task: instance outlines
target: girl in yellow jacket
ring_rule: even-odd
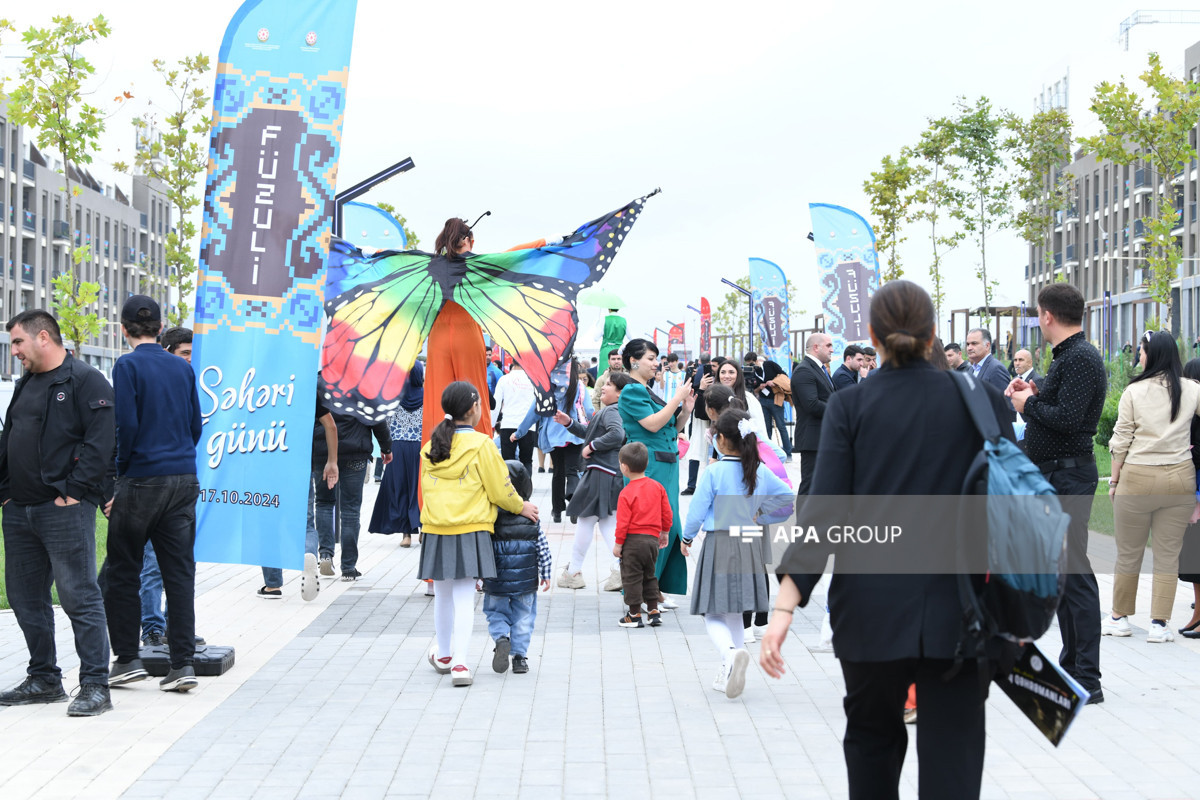
[[[444,416],[421,451],[422,525],[422,547],[419,578],[434,581],[435,642],[427,658],[438,673],[452,675],[453,686],[470,686],[472,679],[466,655],[473,624],[476,579],[497,577],[491,539],[498,506],[537,522],[539,509],[531,503],[523,500],[511,484],[507,468],[491,437],[473,430],[483,413],[478,390],[469,382],[455,381],[445,388],[440,399]]]

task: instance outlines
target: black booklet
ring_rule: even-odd
[[[1058,665],[1056,661],[1045,656],[1033,643],[1024,646],[1020,656],[1009,675],[995,679],[1002,689],[1033,723],[1054,745],[1058,746],[1082,708],[1087,704],[1090,694]]]

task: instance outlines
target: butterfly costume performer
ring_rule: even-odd
[[[551,373],[571,351],[577,334],[578,318],[575,302],[578,291],[602,279],[648,199],[658,190],[582,226],[559,242],[530,249],[461,257],[413,251],[378,253],[369,257],[349,243],[335,239],[331,245],[324,307],[330,320],[323,351],[320,391],[329,409],[354,416],[369,424],[382,420],[399,404],[406,378],[444,306],[456,303],[520,364],[537,390],[537,413],[548,417],[556,412]]]

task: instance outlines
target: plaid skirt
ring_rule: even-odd
[[[705,533],[694,578],[690,609],[691,613],[700,615],[751,612],[766,612],[770,610],[769,581],[763,556],[763,544],[757,538],[747,543],[723,529]]]
[[[469,578],[494,578],[497,574],[490,533],[485,530],[461,534],[443,535],[422,532],[421,555],[418,578],[424,580],[453,580]]]

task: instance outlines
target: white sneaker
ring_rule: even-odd
[[[453,667],[451,671],[453,686],[469,686],[473,683],[473,679],[469,669],[465,665],[459,664]]]
[[[1152,620],[1147,638],[1147,643],[1164,643],[1174,641],[1174,635],[1168,626]]]
[[[301,596],[304,601],[311,601],[316,597],[319,591],[318,564],[317,555],[310,553],[305,553],[304,566],[302,575]]]
[[[712,685],[713,690],[723,694],[726,693],[729,674],[729,662],[723,662],[718,668],[715,679]]]
[[[605,592],[614,592],[621,591],[623,587],[621,576],[619,568],[611,568],[609,576],[602,587]]]
[[[436,643],[430,650],[428,656],[429,664],[440,674],[447,674],[451,672],[450,657],[439,658]]]
[[[581,572],[571,573],[568,572],[569,566],[562,571],[557,581],[557,587],[567,589],[581,589],[586,588],[586,584],[583,578]]]
[[[755,635],[755,631],[753,627],[748,627],[744,629],[744,643],[747,644],[755,643],[756,639]]]
[[[744,689],[746,672],[750,662],[750,654],[744,649],[738,649],[732,655],[728,679],[725,693],[728,698],[732,699],[741,695]]]
[[[332,558],[327,556],[320,559],[319,564],[319,570],[321,577],[327,578],[331,578],[335,577],[335,573],[333,565]]]
[[[663,599],[659,604],[659,609],[668,611],[679,609],[679,605],[664,594]]]
[[[1132,635],[1132,628],[1126,615],[1114,620],[1110,614],[1105,614],[1101,623],[1101,634],[1117,637],[1128,637]]]

